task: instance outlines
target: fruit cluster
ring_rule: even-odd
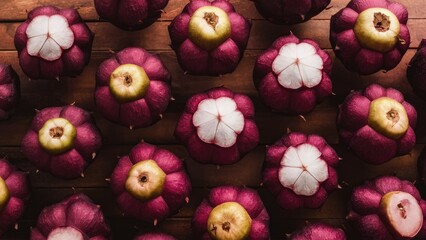
[[[249,96],[221,86],[197,93],[188,98],[174,130],[174,137],[184,145],[190,157],[201,164],[234,165],[259,145],[261,128],[255,121],[255,104]],[[172,75],[160,57],[142,48],[126,47],[100,63],[93,78],[95,111],[111,122],[133,129],[149,127],[162,119],[173,97]],[[318,104],[331,95],[334,83],[332,58],[314,39],[303,39],[291,34],[278,38],[257,57],[253,67],[253,82],[262,103],[274,112],[289,115],[310,114]],[[341,142],[347,145],[359,159],[371,164],[379,165],[411,152],[416,144],[417,111],[398,89],[371,84],[364,88],[352,91],[338,107],[337,126]],[[194,75],[215,76],[232,73],[238,66],[248,42],[252,23],[238,12],[228,0],[191,0],[167,27],[172,47],[183,72]],[[112,192],[121,211],[126,216],[156,225],[176,213],[191,200],[192,183],[184,163],[173,151],[141,141],[117,161],[109,179]],[[384,0],[351,0],[346,6],[331,17],[329,39],[335,55],[348,70],[365,75],[396,68],[410,45],[407,9],[401,4]],[[331,145],[320,135],[290,131],[266,149],[263,171],[263,185],[275,196],[277,204],[284,209],[321,208],[331,193],[339,187],[338,165],[341,159]],[[59,79],[80,75],[91,59],[94,34],[75,9],[62,9],[52,6],[41,6],[29,11],[27,20],[17,27],[14,40],[22,72],[32,79]],[[49,106],[37,111],[21,144],[23,154],[37,169],[63,179],[84,178],[84,172],[102,148],[102,134],[90,112],[72,104],[65,106]],[[350,200],[348,219],[363,239],[426,239],[426,203],[413,183],[393,176],[381,176],[353,189]],[[196,209],[192,221],[193,236],[198,239],[270,239],[270,216],[256,189],[224,184],[213,188]],[[99,206],[84,194],[76,194],[43,209],[35,227],[31,229],[31,239],[110,239],[112,232]],[[101,18],[126,31],[133,31],[148,27],[159,18],[168,1],[143,0],[111,1],[94,0],[96,10]],[[5,159],[0,159],[0,235],[9,230],[22,216],[29,197],[29,184],[25,173],[18,170]],[[301,1],[255,0],[254,5],[264,18],[276,24],[293,24],[306,21],[326,8],[331,0]],[[8,64],[0,64],[0,120],[9,119],[15,111],[20,94],[18,74]],[[347,237],[342,229],[322,223],[313,223],[290,235],[289,239],[303,240],[326,239],[343,240]],[[424,79],[426,71],[426,40],[423,40],[407,71],[407,78],[419,96],[424,97],[426,90]],[[164,233],[139,234],[135,239],[176,239]],[[417,162],[421,177],[426,175],[426,149]]]

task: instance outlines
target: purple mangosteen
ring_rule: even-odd
[[[316,104],[332,93],[332,84],[330,77],[332,66],[331,59],[327,53],[321,49],[315,41],[308,39],[300,39],[292,34],[291,35],[279,38],[257,58],[254,69],[253,78],[260,97],[264,104],[271,108],[273,111],[294,114],[302,114],[307,113],[313,110]]]
[[[0,161],[0,236],[9,229],[16,224],[23,214],[26,207],[27,201],[29,197],[29,182],[27,177],[27,173],[18,170],[10,163],[6,159],[2,158]]]
[[[71,105],[70,106],[45,108],[37,113],[33,120],[30,128],[24,136],[22,142],[22,149],[25,156],[40,170],[48,172],[57,177],[69,179],[84,176],[83,171],[87,166],[95,157],[102,144],[101,135],[95,124],[91,114],[81,108]]]
[[[341,229],[327,224],[321,223],[310,223],[301,229],[295,232],[290,235],[289,240],[346,240],[346,236],[344,231]]]
[[[155,22],[155,20],[159,18],[161,14],[168,3],[168,0],[128,0],[124,1],[120,0],[94,0],[95,7],[97,12],[101,18],[107,20],[116,26],[124,30],[138,30],[146,27],[150,25]]]
[[[5,64],[0,64],[0,120],[5,120],[9,118],[15,111],[19,100],[20,94],[20,81],[18,76],[13,69],[11,65]]]
[[[75,194],[60,202],[44,208],[41,212],[38,218],[36,227],[31,228],[30,240],[107,240],[111,239],[111,229],[105,221],[104,216],[99,205],[95,205],[90,198],[83,194]]]
[[[409,153],[414,147],[416,138],[414,129],[417,119],[417,114],[415,109],[412,105],[405,101],[402,93],[393,88],[385,88],[377,84],[370,84],[365,90],[353,92],[347,96],[340,108],[337,120],[340,138],[346,144],[363,160],[372,164],[381,164],[386,162],[397,156],[403,155]]]
[[[230,239],[247,239],[266,240],[270,239],[269,224],[269,215],[260,197],[256,191],[252,189],[244,187],[226,186],[222,186],[211,189],[208,197],[204,199],[195,211],[192,222],[192,228],[196,239],[210,240],[211,239],[223,240]]]
[[[295,209],[303,207],[312,208],[318,208],[323,205],[327,198],[329,193],[338,187],[338,176],[335,168],[339,162],[339,158],[334,149],[321,137],[317,135],[308,135],[296,132],[292,132],[284,136],[274,144],[268,147],[265,160],[265,168],[263,174],[263,183],[277,198],[278,204],[285,209]]]
[[[91,51],[94,34],[83,21],[76,9],[61,9],[51,6],[43,6],[34,9],[28,13],[28,19],[19,26],[16,31],[14,40],[15,46],[18,51],[20,65],[25,74],[31,78],[37,79],[39,78],[54,79],[58,79],[63,76],[75,76],[81,73],[90,60]]]
[[[141,48],[125,48],[112,57],[102,62],[99,66],[96,75],[97,84],[95,92],[95,102],[98,110],[106,119],[131,128],[145,127],[153,124],[159,120],[166,109],[171,98],[171,75],[159,57],[149,53],[145,50]]]
[[[141,234],[135,237],[133,240],[177,240],[177,239],[170,235],[164,233],[160,233],[156,232],[157,233],[149,233]]]
[[[318,14],[322,11],[327,7],[331,0],[306,0],[302,1],[286,0],[254,0],[255,5],[260,14],[266,19],[271,22],[278,24],[294,24],[303,22],[308,20],[312,17]]]
[[[236,12],[232,4],[227,0],[216,0],[212,1],[206,0],[192,0],[186,5],[181,14],[176,17],[169,26],[169,32],[172,43],[172,47],[175,51],[179,62],[183,70],[191,74],[202,75],[220,75],[234,71],[238,64],[247,45],[251,24],[248,20]]]
[[[420,197],[420,193],[412,183],[408,181],[399,179],[393,176],[383,176],[367,182],[363,185],[357,187],[353,190],[350,202],[350,211],[347,219],[353,223],[355,228],[360,232],[362,239],[369,240],[410,239],[426,239],[426,221],[423,220],[426,213],[426,202]]]
[[[121,157],[111,176],[111,185],[113,192],[117,197],[117,201],[120,208],[124,214],[144,221],[156,224],[172,214],[175,214],[184,203],[189,201],[189,195],[191,191],[191,182],[184,168],[183,162],[175,155],[170,151],[142,142],[133,147],[128,155]]]
[[[365,75],[374,73],[382,69],[387,70],[393,69],[401,60],[408,48],[410,43],[410,34],[407,26],[408,14],[407,9],[402,4],[385,0],[351,0],[347,6],[331,17],[330,36],[330,40],[334,51],[337,57],[341,60],[348,70],[356,72]]]
[[[208,163],[222,165],[233,164],[239,160],[247,153],[256,147],[259,141],[259,134],[257,126],[254,120],[254,107],[252,102],[248,96],[241,94],[237,94],[228,89],[223,87],[210,89],[206,92],[193,95],[187,102],[185,110],[178,122],[175,131],[175,135],[179,140],[185,144],[190,155],[193,159],[202,163]]]

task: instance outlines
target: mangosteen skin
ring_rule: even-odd
[[[171,98],[171,74],[161,60],[159,56],[152,54],[141,48],[132,47],[123,49],[110,58],[103,61],[99,66],[96,73],[95,103],[98,110],[105,118],[111,121],[130,128],[138,128],[150,126],[160,120],[168,105]],[[109,88],[110,76],[117,67],[125,64],[133,64],[143,68],[150,81],[148,89],[144,96],[132,101],[121,103],[115,98]]]
[[[412,87],[414,93],[418,96],[424,100],[426,100],[426,77],[425,79],[426,73],[426,39],[422,39],[422,40],[418,48],[416,53],[410,61],[407,68],[407,78]]]
[[[20,171],[5,158],[0,158],[0,176],[4,181],[9,192],[9,199],[7,203],[1,211],[0,209],[0,236],[10,229],[16,224],[23,214],[25,210],[30,194],[28,175],[27,173]]]
[[[362,160],[368,163],[378,165],[386,162],[397,156],[408,154],[414,148],[416,138],[414,130],[417,122],[417,113],[415,109],[411,104],[404,100],[403,94],[399,91],[393,88],[385,88],[377,84],[371,84],[363,90],[351,92],[339,107],[339,112],[337,118],[337,124],[341,141],[345,144]],[[382,97],[387,97],[397,101],[403,106],[408,116],[409,124],[407,131],[403,136],[397,139],[392,139],[374,130],[368,123],[368,115],[371,102]]]
[[[251,100],[248,96],[241,94],[232,92],[231,90],[224,87],[217,87],[202,93],[195,94],[187,101],[185,109],[178,122],[174,133],[175,137],[186,146],[188,152],[192,159],[201,163],[209,164],[226,165],[232,164],[237,162],[246,154],[252,150],[258,145],[259,139],[259,131],[254,118],[254,106]],[[237,136],[235,144],[228,147],[222,147],[213,143],[207,143],[200,139],[197,133],[197,130],[193,123],[193,117],[196,112],[199,105],[203,100],[213,99],[215,100],[221,98],[230,98],[238,105],[236,110],[242,112],[244,119],[244,128]]]
[[[183,70],[187,73],[195,75],[216,76],[233,72],[241,59],[244,51],[247,45],[251,26],[251,22],[236,12],[232,4],[227,0],[216,0],[212,1],[206,0],[191,0],[184,8],[181,14],[177,15],[168,28],[169,33],[171,40],[171,46],[176,53],[178,62]],[[231,33],[228,39],[213,49],[207,50],[195,44],[188,36],[188,26],[191,17],[196,10],[205,6],[212,6],[217,7],[225,11],[228,16],[231,26]]]
[[[267,20],[273,23],[282,25],[286,25],[295,24],[307,21],[314,16],[318,14],[326,8],[329,4],[331,0],[312,0],[304,1],[282,0],[254,0],[256,8],[261,15]]]
[[[92,45],[94,37],[94,34],[84,22],[76,9],[62,9],[52,6],[41,6],[29,11],[27,20],[20,25],[18,27],[15,34],[14,41],[15,46],[18,52],[19,62],[22,69],[27,76],[32,79],[58,79],[65,76],[74,77],[80,74],[84,68],[90,61]],[[27,48],[28,37],[27,36],[26,31],[31,21],[38,16],[51,16],[53,15],[60,15],[66,18],[74,36],[74,41],[72,46],[66,50],[62,50],[62,54],[60,58],[54,61],[49,61],[37,56],[32,56],[28,53]]]
[[[346,7],[342,9],[331,17],[330,26],[330,41],[335,54],[349,71],[356,72],[362,75],[367,75],[372,74],[381,70],[390,70],[396,67],[409,47],[410,43],[410,34],[407,26],[408,16],[407,9],[402,4],[395,2],[391,2],[387,0],[374,0],[370,1],[358,0],[351,0]],[[384,53],[379,51],[366,48],[361,46],[354,32],[354,28],[357,17],[360,13],[369,8],[383,8],[389,10],[398,18],[400,25],[400,31],[397,42],[394,48]]]
[[[94,204],[90,198],[84,194],[73,194],[60,202],[51,205],[44,208],[39,215],[36,226],[31,229],[30,240],[47,240],[50,233],[58,228],[71,227],[81,232],[83,236],[88,239],[92,239],[107,240],[112,239],[111,230],[105,219],[102,211],[99,205]]]
[[[50,107],[38,111],[31,124],[30,128],[24,136],[21,145],[23,153],[32,164],[39,170],[47,172],[58,178],[69,179],[74,179],[82,176],[83,171],[94,158],[97,152],[102,147],[102,141],[101,134],[97,127],[91,114],[83,109],[72,105],[60,107]],[[43,149],[39,140],[39,131],[47,121],[54,118],[63,118],[68,120],[76,129],[76,134],[74,144],[72,148],[64,152],[57,154],[52,154]]]
[[[156,233],[149,233],[141,234],[135,237],[133,240],[175,240],[177,239],[172,236],[164,233],[159,233],[160,232]]]
[[[301,229],[295,232],[290,235],[289,240],[346,240],[346,236],[345,233],[342,229],[326,224],[318,222],[319,223],[310,223]]]
[[[210,190],[209,194],[201,203],[197,208],[193,216],[192,225],[193,233],[196,239],[208,240],[212,239],[207,228],[207,224],[210,212],[217,206],[229,202],[235,202],[241,205],[245,209],[252,219],[251,230],[247,239],[266,240],[270,239],[269,224],[269,215],[258,193],[253,189],[235,186],[219,186]]]
[[[371,240],[378,240],[399,239],[394,237],[379,215],[379,207],[381,198],[387,193],[394,191],[399,191],[411,194],[418,202],[422,210],[423,216],[426,217],[426,202],[421,197],[419,192],[413,183],[406,180],[402,180],[394,176],[383,176],[367,181],[362,185],[355,187],[352,193],[350,202],[349,203],[349,213],[347,218],[354,227],[361,235],[362,239]],[[415,239],[426,239],[426,222],[424,219],[423,225],[420,231],[417,235]]]
[[[292,132],[285,135],[272,145],[267,147],[263,173],[263,185],[276,197],[279,206],[284,209],[296,209],[304,207],[309,208],[318,208],[322,206],[327,199],[328,195],[338,187],[338,177],[336,169],[339,159],[338,155],[332,147],[320,136],[312,134],[310,135],[298,132]],[[289,188],[285,187],[280,181],[279,176],[279,172],[281,168],[281,162],[289,147],[296,147],[303,144],[309,144],[317,148],[321,153],[320,159],[326,162],[328,173],[328,178],[319,184],[317,191],[312,196],[299,195]]]
[[[169,216],[176,213],[188,200],[192,189],[190,180],[186,172],[182,161],[174,154],[168,150],[143,142],[141,142],[131,149],[129,155],[122,156],[115,167],[111,176],[111,185],[112,191],[116,197],[117,203],[123,214],[155,225],[157,222],[161,222]],[[165,182],[160,195],[151,199],[144,201],[139,200],[130,194],[125,188],[127,176],[133,165],[146,160],[153,160],[161,169],[166,175]]]
[[[253,72],[253,78],[255,86],[263,103],[273,111],[276,112],[290,114],[305,114],[311,112],[317,104],[323,100],[326,97],[332,94],[332,83],[330,78],[332,67],[332,62],[330,57],[326,52],[322,50],[316,42],[310,39],[300,39],[291,33],[290,35],[276,39],[269,48],[262,52],[262,54],[257,58]],[[279,83],[277,74],[273,70],[272,66],[275,59],[277,58],[281,48],[285,45],[292,43],[305,43],[309,44],[315,48],[317,53],[323,61],[322,78],[319,84],[313,87],[302,86],[302,87],[295,89],[286,88]]]
[[[114,0],[94,0],[95,8],[101,19],[104,19],[110,22],[117,27],[124,30],[133,31],[142,29],[147,27],[154,23],[161,15],[162,12],[168,3],[168,0],[132,0],[128,1]]]
[[[4,120],[9,119],[11,115],[13,115],[16,110],[19,101],[20,95],[20,81],[19,77],[12,67],[11,65],[0,63],[0,87],[1,91],[0,98],[0,120]]]

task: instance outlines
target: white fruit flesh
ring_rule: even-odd
[[[137,65],[131,64],[123,64],[118,67],[111,73],[110,78],[109,87],[111,92],[116,99],[121,102],[128,102],[136,100],[144,97],[148,89],[150,82],[149,78],[143,68]]]
[[[78,230],[72,227],[59,227],[50,232],[47,239],[50,240],[85,240],[85,238],[82,233]]]
[[[10,197],[10,194],[7,186],[3,178],[0,177],[0,212],[2,211],[8,202]]]
[[[390,11],[386,9],[382,8],[369,8],[360,13],[354,26],[354,30],[356,37],[359,42],[363,47],[382,52],[387,52],[395,47],[398,41],[398,36],[400,32],[400,24],[398,18]]]
[[[382,215],[385,219],[385,222],[392,228],[394,235],[395,233],[398,237],[409,238],[415,237],[422,227],[423,223],[423,215],[422,210],[417,201],[411,194],[404,192],[395,191],[385,194],[382,198],[380,204],[380,210]]]
[[[228,16],[226,12],[220,8],[212,6],[205,6],[196,10],[191,17],[188,26],[188,37],[197,45],[201,47],[206,50],[210,50],[215,48],[228,39],[231,34],[231,25]]]
[[[58,154],[70,150],[74,145],[74,141],[77,133],[76,129],[67,119],[61,118],[54,118],[45,122],[43,126],[39,131],[39,142],[42,148],[48,152],[52,154]]]
[[[398,139],[404,135],[407,131],[409,126],[409,121],[408,116],[405,109],[403,105],[397,101],[391,98],[386,97],[382,97],[372,101],[370,104],[370,108],[368,118],[368,125],[378,132],[390,138],[394,139]]]
[[[293,146],[289,147],[285,152],[281,162],[281,167],[279,171],[279,180],[283,186],[293,190],[295,194],[306,196],[313,196],[318,190],[321,182],[323,182],[328,179],[328,166],[326,162],[320,158],[322,153],[314,146],[310,144],[304,143],[295,147]]]
[[[321,57],[317,54],[317,50],[311,44],[305,43],[295,44],[297,43],[288,43],[281,47],[278,55],[273,62],[272,67],[273,72],[278,76],[278,81],[282,87],[293,89],[297,89],[304,86],[310,88],[317,86],[321,82],[322,78],[323,61]]]
[[[237,109],[237,105],[233,99],[226,97],[222,97],[215,99],[206,99],[200,102],[192,120],[194,125],[197,129],[197,135],[204,142],[217,145],[224,148],[233,146],[236,142],[239,133],[241,133],[244,128],[244,122],[245,122],[243,114]]]
[[[136,163],[138,164],[133,165],[128,174],[125,184],[126,191],[136,198],[142,201],[146,201],[154,198],[161,195],[165,181],[166,175],[162,169],[158,165],[154,160],[146,160]]]
[[[219,240],[239,240],[246,239],[250,233],[251,228],[252,220],[246,209],[236,202],[226,202],[217,206],[210,212],[207,223],[207,228],[210,235],[212,239]]]
[[[58,59],[62,56],[62,51],[71,48],[74,42],[74,34],[70,27],[66,18],[60,15],[56,15],[48,16],[43,15],[35,17],[29,24],[26,33],[28,39],[27,44],[27,50],[29,55],[34,56],[38,56],[48,61],[53,61]]]

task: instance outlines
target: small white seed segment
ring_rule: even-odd
[[[29,55],[33,56],[37,56],[42,58],[48,61],[53,61],[59,59],[62,55],[62,51],[71,48],[74,43],[74,34],[70,27],[68,22],[66,18],[60,15],[56,15],[48,16],[43,15],[35,17],[29,24],[26,33],[28,39],[27,44],[27,50]]]
[[[288,43],[281,47],[278,55],[273,62],[272,67],[273,72],[278,76],[278,81],[283,87],[291,89],[298,89],[304,86],[311,88],[316,86],[321,82],[322,78],[323,60],[317,53],[315,47],[307,43]]]
[[[193,123],[197,130],[198,137],[204,142],[214,144],[224,148],[233,146],[236,142],[239,133],[241,133],[244,128],[244,122],[245,122],[243,114],[237,109],[237,106],[234,100],[228,97],[221,97],[216,99],[206,99],[200,102],[196,111],[193,116]]]
[[[318,190],[321,182],[323,182],[328,179],[328,166],[326,162],[321,159],[321,153],[315,146],[305,143],[297,146],[296,147],[292,146],[287,149],[281,161],[281,167],[279,171],[279,180],[283,186],[292,189],[296,194],[306,196],[313,196]]]

